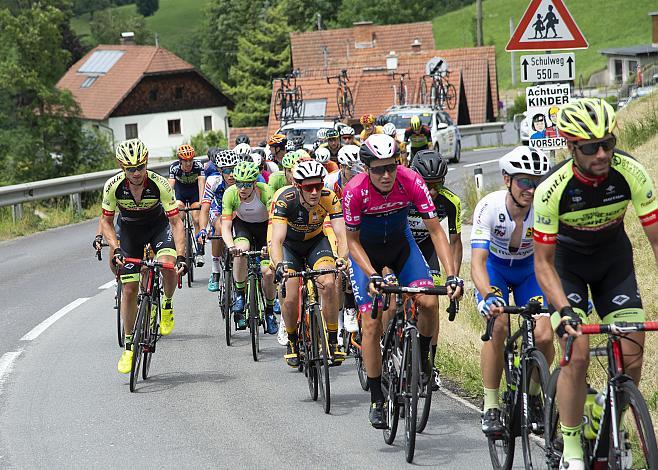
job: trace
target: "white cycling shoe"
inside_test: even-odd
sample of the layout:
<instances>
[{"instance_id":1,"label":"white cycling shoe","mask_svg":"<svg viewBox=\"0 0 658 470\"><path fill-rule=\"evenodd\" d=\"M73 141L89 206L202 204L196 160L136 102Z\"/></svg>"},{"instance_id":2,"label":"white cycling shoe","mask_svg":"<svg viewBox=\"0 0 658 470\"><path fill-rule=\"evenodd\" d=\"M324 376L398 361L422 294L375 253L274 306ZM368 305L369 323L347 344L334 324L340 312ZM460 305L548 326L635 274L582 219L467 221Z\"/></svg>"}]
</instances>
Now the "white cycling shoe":
<instances>
[{"instance_id":1,"label":"white cycling shoe","mask_svg":"<svg viewBox=\"0 0 658 470\"><path fill-rule=\"evenodd\" d=\"M343 318L345 330L351 333L357 332L358 328L357 313L354 308L344 309Z\"/></svg>"},{"instance_id":2,"label":"white cycling shoe","mask_svg":"<svg viewBox=\"0 0 658 470\"><path fill-rule=\"evenodd\" d=\"M572 459L565 461L561 458L560 463L559 470L585 470L584 461L579 459Z\"/></svg>"},{"instance_id":3,"label":"white cycling shoe","mask_svg":"<svg viewBox=\"0 0 658 470\"><path fill-rule=\"evenodd\" d=\"M284 318L282 314L279 317L279 327L277 335L277 339L278 343L282 346L286 346L288 343L288 337L287 332L285 328Z\"/></svg>"}]
</instances>

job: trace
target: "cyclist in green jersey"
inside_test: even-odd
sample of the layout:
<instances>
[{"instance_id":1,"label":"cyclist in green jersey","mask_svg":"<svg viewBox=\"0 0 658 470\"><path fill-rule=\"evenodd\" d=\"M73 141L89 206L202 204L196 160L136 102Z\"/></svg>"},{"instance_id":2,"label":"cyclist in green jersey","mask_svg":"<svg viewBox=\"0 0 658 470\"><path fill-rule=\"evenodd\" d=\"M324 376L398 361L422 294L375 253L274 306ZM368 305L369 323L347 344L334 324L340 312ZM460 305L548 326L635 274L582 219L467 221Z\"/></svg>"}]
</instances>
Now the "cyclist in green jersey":
<instances>
[{"instance_id":1,"label":"cyclist in green jersey","mask_svg":"<svg viewBox=\"0 0 658 470\"><path fill-rule=\"evenodd\" d=\"M301 152L308 155L305 151L293 151L285 154L281 160L281 165L284 169L275 172L270 175L268 184L273 194L283 187L293 183L292 170L294 166L302 156Z\"/></svg>"},{"instance_id":2,"label":"cyclist in green jersey","mask_svg":"<svg viewBox=\"0 0 658 470\"><path fill-rule=\"evenodd\" d=\"M586 375L589 358L588 336L579 335L577 323L585 321L589 289L596 310L604 323L619 321L644 321L645 316L637 285L633 263L633 249L624 229L623 221L628 204L632 202L658 263L658 206L653 182L643 166L629 155L615 148L616 138L613 132L616 126L615 111L606 101L598 99L577 99L559 109L556 124L560 135L566 138L571 157L554 168L537 188L534 195L535 276L555 312L551 318L564 350L567 335L575 336L571 361L560 373L557 388L558 404L564 448L560 469L579 470L584 468L581 442L583 411L586 398ZM645 333L632 333L622 340L625 370L636 383L640 381Z\"/></svg>"}]
</instances>

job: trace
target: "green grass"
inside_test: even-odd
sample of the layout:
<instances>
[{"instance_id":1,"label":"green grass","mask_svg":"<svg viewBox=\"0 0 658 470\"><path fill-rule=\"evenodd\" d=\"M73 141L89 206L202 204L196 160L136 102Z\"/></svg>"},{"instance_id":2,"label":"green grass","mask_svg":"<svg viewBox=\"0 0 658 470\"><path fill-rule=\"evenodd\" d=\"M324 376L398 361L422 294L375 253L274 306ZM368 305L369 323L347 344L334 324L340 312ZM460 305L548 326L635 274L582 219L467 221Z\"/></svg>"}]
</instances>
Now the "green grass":
<instances>
[{"instance_id":1,"label":"green grass","mask_svg":"<svg viewBox=\"0 0 658 470\"><path fill-rule=\"evenodd\" d=\"M576 52L576 75L583 74L586 81L591 74L606 67L606 58L598 51L611 47L622 47L640 44L647 44L651 42L651 20L647 13L656 10L656 0L566 0L565 3L589 43L589 49ZM484 44L495 45L499 83L500 89L509 89L511 85L510 53L504 51L509 37L509 20L511 16L517 25L530 0L483 0L483 28ZM473 21L475 14L475 4L438 17L433 20L435 43L436 49L443 49L474 46ZM520 53L515 53L515 66L518 80Z\"/></svg>"}]
</instances>

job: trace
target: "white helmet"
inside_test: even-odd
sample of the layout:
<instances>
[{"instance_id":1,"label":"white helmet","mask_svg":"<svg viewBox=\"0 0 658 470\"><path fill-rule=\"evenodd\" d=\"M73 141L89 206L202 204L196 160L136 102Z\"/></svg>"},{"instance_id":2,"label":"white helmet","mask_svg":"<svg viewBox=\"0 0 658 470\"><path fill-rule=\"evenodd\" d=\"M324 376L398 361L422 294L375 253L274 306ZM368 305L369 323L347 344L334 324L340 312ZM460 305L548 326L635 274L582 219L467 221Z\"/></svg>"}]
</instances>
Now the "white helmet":
<instances>
[{"instance_id":1,"label":"white helmet","mask_svg":"<svg viewBox=\"0 0 658 470\"><path fill-rule=\"evenodd\" d=\"M232 150L221 150L216 154L213 162L217 168L231 167L237 165L239 159L236 153Z\"/></svg>"},{"instance_id":2,"label":"white helmet","mask_svg":"<svg viewBox=\"0 0 658 470\"><path fill-rule=\"evenodd\" d=\"M233 150L238 156L243 157L246 155L250 155L251 153L251 148L249 144L245 143L241 143L241 144L236 145Z\"/></svg>"},{"instance_id":3,"label":"white helmet","mask_svg":"<svg viewBox=\"0 0 658 470\"><path fill-rule=\"evenodd\" d=\"M321 128L317 131L316 135L316 139L319 140L323 141L326 140L326 134L328 129L326 128Z\"/></svg>"},{"instance_id":4,"label":"white helmet","mask_svg":"<svg viewBox=\"0 0 658 470\"><path fill-rule=\"evenodd\" d=\"M331 154L328 148L324 147L319 147L314 151L315 160L322 164L326 163L330 160Z\"/></svg>"},{"instance_id":5,"label":"white helmet","mask_svg":"<svg viewBox=\"0 0 658 470\"><path fill-rule=\"evenodd\" d=\"M392 123L388 123L383 126L383 133L392 137L396 137L396 126Z\"/></svg>"},{"instance_id":6,"label":"white helmet","mask_svg":"<svg viewBox=\"0 0 658 470\"><path fill-rule=\"evenodd\" d=\"M387 159L396 157L399 152L398 146L396 140L389 136L384 134L373 134L367 138L360 148L360 159L368 166L374 159Z\"/></svg>"},{"instance_id":7,"label":"white helmet","mask_svg":"<svg viewBox=\"0 0 658 470\"><path fill-rule=\"evenodd\" d=\"M327 172L323 165L317 161L313 160L306 160L298 163L294 166L293 171L293 176L294 180L300 182L306 179L316 178L320 178L322 179L326 176Z\"/></svg>"},{"instance_id":8,"label":"white helmet","mask_svg":"<svg viewBox=\"0 0 658 470\"><path fill-rule=\"evenodd\" d=\"M251 155L250 155L253 161L259 168L262 162L262 156L258 153L251 153Z\"/></svg>"},{"instance_id":9,"label":"white helmet","mask_svg":"<svg viewBox=\"0 0 658 470\"><path fill-rule=\"evenodd\" d=\"M337 156L339 164L350 166L361 163L359 156L360 147L356 145L343 145L339 151Z\"/></svg>"},{"instance_id":10,"label":"white helmet","mask_svg":"<svg viewBox=\"0 0 658 470\"><path fill-rule=\"evenodd\" d=\"M355 135L355 131L352 127L348 126L344 126L339 131L341 136L353 136Z\"/></svg>"},{"instance_id":11,"label":"white helmet","mask_svg":"<svg viewBox=\"0 0 658 470\"><path fill-rule=\"evenodd\" d=\"M542 150L527 146L519 146L503 156L499 161L499 166L502 172L509 175L522 174L541 176L547 173L550 168L550 163L548 158Z\"/></svg>"}]
</instances>

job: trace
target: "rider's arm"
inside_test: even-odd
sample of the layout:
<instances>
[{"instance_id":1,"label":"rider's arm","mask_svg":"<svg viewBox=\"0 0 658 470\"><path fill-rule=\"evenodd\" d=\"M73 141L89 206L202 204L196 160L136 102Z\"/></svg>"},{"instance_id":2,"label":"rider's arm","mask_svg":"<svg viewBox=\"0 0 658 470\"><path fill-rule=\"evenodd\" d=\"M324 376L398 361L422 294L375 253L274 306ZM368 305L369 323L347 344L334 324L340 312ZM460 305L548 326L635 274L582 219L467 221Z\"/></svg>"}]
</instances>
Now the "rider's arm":
<instances>
[{"instance_id":1,"label":"rider's arm","mask_svg":"<svg viewBox=\"0 0 658 470\"><path fill-rule=\"evenodd\" d=\"M167 184L167 180L156 173L149 172L150 177L156 184L160 191L160 200L171 227L176 248L177 256L185 256L185 235L183 222L179 215L179 210L173 188Z\"/></svg>"},{"instance_id":2,"label":"rider's arm","mask_svg":"<svg viewBox=\"0 0 658 470\"><path fill-rule=\"evenodd\" d=\"M658 262L658 201L652 178L646 171L643 165L637 161L630 158L624 159L625 164L615 166L624 173L629 172L628 176L625 175L630 188L633 205L642 225L649 242L650 242L657 264ZM643 177L636 176L643 175Z\"/></svg>"},{"instance_id":3,"label":"rider's arm","mask_svg":"<svg viewBox=\"0 0 658 470\"><path fill-rule=\"evenodd\" d=\"M176 212L176 216L168 216L169 221L172 231L176 248L177 256L185 256L185 245L186 247L185 238L184 225L182 219L178 217Z\"/></svg>"},{"instance_id":4,"label":"rider's arm","mask_svg":"<svg viewBox=\"0 0 658 470\"><path fill-rule=\"evenodd\" d=\"M109 247L111 255L119 245L116 235L114 224L114 213L108 213L104 210L102 215L99 220L99 227Z\"/></svg>"},{"instance_id":5,"label":"rider's arm","mask_svg":"<svg viewBox=\"0 0 658 470\"><path fill-rule=\"evenodd\" d=\"M232 248L235 244L232 234L232 215L226 215L222 214L221 219L221 232L223 235L223 239L225 244L228 249Z\"/></svg>"},{"instance_id":6,"label":"rider's arm","mask_svg":"<svg viewBox=\"0 0 658 470\"><path fill-rule=\"evenodd\" d=\"M486 266L489 250L481 248L472 248L471 255L471 277L477 290L483 298L492 292L490 281Z\"/></svg>"},{"instance_id":7,"label":"rider's arm","mask_svg":"<svg viewBox=\"0 0 658 470\"><path fill-rule=\"evenodd\" d=\"M201 201L203 197L205 188L205 183L206 179L203 173L201 173L198 177L197 179L199 195L199 201Z\"/></svg>"},{"instance_id":8,"label":"rider's arm","mask_svg":"<svg viewBox=\"0 0 658 470\"><path fill-rule=\"evenodd\" d=\"M110 250L110 253L113 254L115 250L119 245L114 226L114 217L117 206L117 202L115 192L117 184L123 184L124 178L122 174L118 174L106 182L103 191L102 210L102 214L99 220L99 226L100 232L105 238Z\"/></svg>"},{"instance_id":9,"label":"rider's arm","mask_svg":"<svg viewBox=\"0 0 658 470\"><path fill-rule=\"evenodd\" d=\"M331 226L333 230L336 237L337 245L337 251L338 257L342 258L346 260L348 258L349 254L346 236L346 230L344 220L341 216L338 218L330 219Z\"/></svg>"},{"instance_id":10,"label":"rider's arm","mask_svg":"<svg viewBox=\"0 0 658 470\"><path fill-rule=\"evenodd\" d=\"M175 187L176 180L174 178L170 178L168 180L169 184L173 190L174 186Z\"/></svg>"},{"instance_id":11,"label":"rider's arm","mask_svg":"<svg viewBox=\"0 0 658 470\"><path fill-rule=\"evenodd\" d=\"M283 262L283 243L286 237L287 231L287 223L272 223L272 232L271 239L270 254L271 266L276 267L279 263Z\"/></svg>"},{"instance_id":12,"label":"rider's arm","mask_svg":"<svg viewBox=\"0 0 658 470\"><path fill-rule=\"evenodd\" d=\"M236 186L230 186L224 193L222 198L221 229L224 242L228 248L232 248L235 244L232 234L232 223L234 212L237 211L239 204L239 198L237 188Z\"/></svg>"},{"instance_id":13,"label":"rider's arm","mask_svg":"<svg viewBox=\"0 0 658 470\"><path fill-rule=\"evenodd\" d=\"M657 265L658 263L658 223L654 223L644 227L644 231L652 248Z\"/></svg>"},{"instance_id":14,"label":"rider's arm","mask_svg":"<svg viewBox=\"0 0 658 470\"><path fill-rule=\"evenodd\" d=\"M370 261L363 247L360 242L359 235L359 230L355 231L347 230L346 233L347 244L349 251L351 257L368 277L370 277L377 273Z\"/></svg>"},{"instance_id":15,"label":"rider's arm","mask_svg":"<svg viewBox=\"0 0 658 470\"><path fill-rule=\"evenodd\" d=\"M555 260L556 244L535 243L534 251L534 265L536 277L542 291L548 299L551 305L558 311L564 307L570 305L562 287L560 279L555 267Z\"/></svg>"},{"instance_id":16,"label":"rider's arm","mask_svg":"<svg viewBox=\"0 0 658 470\"><path fill-rule=\"evenodd\" d=\"M455 268L455 275L459 276L462 261L463 257L463 247L461 238L461 234L449 234L450 244L450 250L452 255Z\"/></svg>"}]
</instances>

